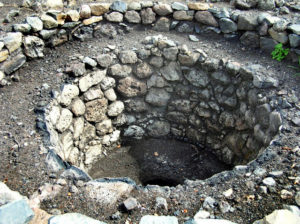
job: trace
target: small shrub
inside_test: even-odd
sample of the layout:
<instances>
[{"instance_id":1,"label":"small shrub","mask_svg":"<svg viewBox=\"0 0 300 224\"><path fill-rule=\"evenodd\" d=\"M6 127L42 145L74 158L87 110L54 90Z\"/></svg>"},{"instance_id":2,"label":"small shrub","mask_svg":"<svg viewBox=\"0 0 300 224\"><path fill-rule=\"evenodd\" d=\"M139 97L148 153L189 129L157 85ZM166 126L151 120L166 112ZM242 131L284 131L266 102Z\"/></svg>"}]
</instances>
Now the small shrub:
<instances>
[{"instance_id":1,"label":"small shrub","mask_svg":"<svg viewBox=\"0 0 300 224\"><path fill-rule=\"evenodd\" d=\"M288 54L289 53L289 49L288 48L284 49L282 43L278 43L280 44L275 45L275 49L272 51L271 56L272 54L272 59L274 59L278 61L282 61Z\"/></svg>"}]
</instances>

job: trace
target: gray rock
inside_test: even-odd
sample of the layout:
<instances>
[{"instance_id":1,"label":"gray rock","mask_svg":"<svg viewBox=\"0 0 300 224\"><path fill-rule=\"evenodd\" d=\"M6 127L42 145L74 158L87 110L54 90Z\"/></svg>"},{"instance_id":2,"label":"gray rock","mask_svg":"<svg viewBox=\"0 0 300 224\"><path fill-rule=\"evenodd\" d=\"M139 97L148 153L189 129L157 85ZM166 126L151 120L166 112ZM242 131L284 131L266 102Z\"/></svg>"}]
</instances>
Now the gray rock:
<instances>
[{"instance_id":1,"label":"gray rock","mask_svg":"<svg viewBox=\"0 0 300 224\"><path fill-rule=\"evenodd\" d=\"M147 111L149 109L147 105L144 101L143 99L129 99L131 100L126 100L125 102L126 106L126 110L129 112L138 112L138 113Z\"/></svg>"},{"instance_id":2,"label":"gray rock","mask_svg":"<svg viewBox=\"0 0 300 224\"><path fill-rule=\"evenodd\" d=\"M195 15L196 22L197 20L198 22L209 26L218 27L218 23L215 18L212 14L213 13L211 13L207 11L198 11Z\"/></svg>"},{"instance_id":3,"label":"gray rock","mask_svg":"<svg viewBox=\"0 0 300 224\"><path fill-rule=\"evenodd\" d=\"M274 23L272 29L273 27L275 31L277 31L281 32L285 31L289 23L290 22L284 19L282 19Z\"/></svg>"},{"instance_id":4,"label":"gray rock","mask_svg":"<svg viewBox=\"0 0 300 224\"><path fill-rule=\"evenodd\" d=\"M209 218L210 214L209 212L204 210L201 210L199 211L195 214L194 219L197 224L198 221L202 221L198 219L205 219Z\"/></svg>"},{"instance_id":5,"label":"gray rock","mask_svg":"<svg viewBox=\"0 0 300 224\"><path fill-rule=\"evenodd\" d=\"M300 206L300 191L298 191L295 196L295 200L297 205Z\"/></svg>"},{"instance_id":6,"label":"gray rock","mask_svg":"<svg viewBox=\"0 0 300 224\"><path fill-rule=\"evenodd\" d=\"M26 20L26 21L31 27L33 32L37 32L42 30L43 28L43 23L40 18L32 16L31 17L27 17Z\"/></svg>"},{"instance_id":7,"label":"gray rock","mask_svg":"<svg viewBox=\"0 0 300 224\"><path fill-rule=\"evenodd\" d=\"M181 33L192 33L194 30L194 26L195 26L193 22L180 22L178 26L176 26L176 30Z\"/></svg>"},{"instance_id":8,"label":"gray rock","mask_svg":"<svg viewBox=\"0 0 300 224\"><path fill-rule=\"evenodd\" d=\"M3 42L6 47L9 51L11 53L15 51L16 50L21 47L22 42L22 38L23 36L21 32L7 32L3 39Z\"/></svg>"},{"instance_id":9,"label":"gray rock","mask_svg":"<svg viewBox=\"0 0 300 224\"><path fill-rule=\"evenodd\" d=\"M96 88L92 88L88 90L88 91L83 94L84 98L85 101L89 101L94 100L100 98L104 97L103 96L103 93L100 88L94 87Z\"/></svg>"},{"instance_id":10,"label":"gray rock","mask_svg":"<svg viewBox=\"0 0 300 224\"><path fill-rule=\"evenodd\" d=\"M141 48L143 49L138 50L138 52L137 53L139 58L143 60L149 58L150 54L151 56L151 51L147 49Z\"/></svg>"},{"instance_id":11,"label":"gray rock","mask_svg":"<svg viewBox=\"0 0 300 224\"><path fill-rule=\"evenodd\" d=\"M106 134L109 133L113 132L113 130L112 121L109 119L105 119L107 120L101 121L101 122L96 124L96 128L97 134L101 136Z\"/></svg>"},{"instance_id":12,"label":"gray rock","mask_svg":"<svg viewBox=\"0 0 300 224\"><path fill-rule=\"evenodd\" d=\"M264 51L268 53L271 53L274 49L276 44L277 46L278 42L275 40L271 38L261 37L260 38L260 48Z\"/></svg>"},{"instance_id":13,"label":"gray rock","mask_svg":"<svg viewBox=\"0 0 300 224\"><path fill-rule=\"evenodd\" d=\"M287 43L289 39L288 40L288 36L287 32L283 31L285 32L280 32L276 31L272 28L270 28L268 32L269 32L270 36L275 40L281 43L285 44Z\"/></svg>"},{"instance_id":14,"label":"gray rock","mask_svg":"<svg viewBox=\"0 0 300 224\"><path fill-rule=\"evenodd\" d=\"M43 23L43 27L46 29L52 29L58 27L58 21L53 18L53 17L46 14L43 14L41 17L41 19Z\"/></svg>"},{"instance_id":15,"label":"gray rock","mask_svg":"<svg viewBox=\"0 0 300 224\"><path fill-rule=\"evenodd\" d=\"M132 68L131 67L127 65L115 64L116 65L112 65L109 69L109 74L115 77L120 78L124 78L128 76L132 71Z\"/></svg>"},{"instance_id":16,"label":"gray rock","mask_svg":"<svg viewBox=\"0 0 300 224\"><path fill-rule=\"evenodd\" d=\"M227 18L221 18L219 21L220 28L223 33L229 33L237 31L237 27L236 23L231 20Z\"/></svg>"},{"instance_id":17,"label":"gray rock","mask_svg":"<svg viewBox=\"0 0 300 224\"><path fill-rule=\"evenodd\" d=\"M77 117L79 118L75 118L74 121L73 127L74 126L73 138L77 140L81 135L83 133L84 127L84 118L82 117Z\"/></svg>"},{"instance_id":18,"label":"gray rock","mask_svg":"<svg viewBox=\"0 0 300 224\"><path fill-rule=\"evenodd\" d=\"M143 63L139 63L136 67L135 74L137 77L142 79L147 78L153 73L151 66L145 62L141 62Z\"/></svg>"},{"instance_id":19,"label":"gray rock","mask_svg":"<svg viewBox=\"0 0 300 224\"><path fill-rule=\"evenodd\" d=\"M225 85L229 84L231 81L228 75L225 73L221 71L217 71L213 73L212 73L211 77L222 84Z\"/></svg>"},{"instance_id":20,"label":"gray rock","mask_svg":"<svg viewBox=\"0 0 300 224\"><path fill-rule=\"evenodd\" d=\"M159 15L161 16L165 16L171 14L173 11L170 5L168 4L163 3L160 3L156 4L153 8L154 12Z\"/></svg>"},{"instance_id":21,"label":"gray rock","mask_svg":"<svg viewBox=\"0 0 300 224\"><path fill-rule=\"evenodd\" d=\"M71 105L71 109L75 116L80 116L84 114L85 112L85 105L83 101L79 98L78 98L74 100L73 101Z\"/></svg>"},{"instance_id":22,"label":"gray rock","mask_svg":"<svg viewBox=\"0 0 300 224\"><path fill-rule=\"evenodd\" d=\"M64 106L69 106L71 103L72 99L79 95L79 90L77 86L72 84L67 84L63 85L60 96L58 98L59 103L63 105Z\"/></svg>"},{"instance_id":23,"label":"gray rock","mask_svg":"<svg viewBox=\"0 0 300 224\"><path fill-rule=\"evenodd\" d=\"M249 9L255 7L257 4L257 0L237 0L236 2L235 0L235 4L236 8L243 9Z\"/></svg>"},{"instance_id":24,"label":"gray rock","mask_svg":"<svg viewBox=\"0 0 300 224\"><path fill-rule=\"evenodd\" d=\"M4 205L11 202L24 199L25 201L26 199L26 197L21 195L19 192L10 190L3 182L0 182L0 206ZM0 208L1 210L1 206Z\"/></svg>"},{"instance_id":25,"label":"gray rock","mask_svg":"<svg viewBox=\"0 0 300 224\"><path fill-rule=\"evenodd\" d=\"M20 224L27 223L34 217L34 213L29 206L26 201L27 200L16 200L0 207L0 223L10 224ZM17 215L16 213L17 211Z\"/></svg>"},{"instance_id":26,"label":"gray rock","mask_svg":"<svg viewBox=\"0 0 300 224\"><path fill-rule=\"evenodd\" d=\"M89 5L83 4L82 6L81 4L80 11L80 18L83 19L87 19L91 17L91 9Z\"/></svg>"},{"instance_id":27,"label":"gray rock","mask_svg":"<svg viewBox=\"0 0 300 224\"><path fill-rule=\"evenodd\" d=\"M35 36L26 36L23 43L24 45L24 51L25 55L31 58L40 58L44 57L43 51L44 49L44 44L43 40Z\"/></svg>"},{"instance_id":28,"label":"gray rock","mask_svg":"<svg viewBox=\"0 0 300 224\"><path fill-rule=\"evenodd\" d=\"M113 88L111 88L109 89L104 92L104 96L110 101L115 101L117 98L117 96Z\"/></svg>"},{"instance_id":29,"label":"gray rock","mask_svg":"<svg viewBox=\"0 0 300 224\"><path fill-rule=\"evenodd\" d=\"M175 20L186 21L192 21L194 17L194 11L192 10L187 10L189 11L182 10L184 11L176 11L173 13L173 17Z\"/></svg>"},{"instance_id":30,"label":"gray rock","mask_svg":"<svg viewBox=\"0 0 300 224\"><path fill-rule=\"evenodd\" d=\"M242 44L248 47L254 48L258 48L260 45L260 36L255 32L251 31L247 31L241 36L240 40Z\"/></svg>"},{"instance_id":31,"label":"gray rock","mask_svg":"<svg viewBox=\"0 0 300 224\"><path fill-rule=\"evenodd\" d=\"M57 32L56 28L55 30L43 30L39 32L41 33L39 33L42 38L42 39L47 40L54 36L54 34L55 36Z\"/></svg>"},{"instance_id":32,"label":"gray rock","mask_svg":"<svg viewBox=\"0 0 300 224\"><path fill-rule=\"evenodd\" d=\"M155 209L161 209L168 210L168 204L165 198L161 197L156 197L155 202L156 200Z\"/></svg>"},{"instance_id":33,"label":"gray rock","mask_svg":"<svg viewBox=\"0 0 300 224\"><path fill-rule=\"evenodd\" d=\"M164 48L163 51L163 56L167 59L173 61L177 60L178 48L176 47L170 47L168 48Z\"/></svg>"},{"instance_id":34,"label":"gray rock","mask_svg":"<svg viewBox=\"0 0 300 224\"><path fill-rule=\"evenodd\" d=\"M257 74L253 74L253 85L258 88L263 88L278 87L279 85L279 81L276 79L267 75L268 74L260 73L255 73Z\"/></svg>"},{"instance_id":35,"label":"gray rock","mask_svg":"<svg viewBox=\"0 0 300 224\"><path fill-rule=\"evenodd\" d=\"M172 216L157 216L145 215L147 216L143 216L139 224L151 224L149 223L154 224L178 224L178 219L176 217Z\"/></svg>"},{"instance_id":36,"label":"gray rock","mask_svg":"<svg viewBox=\"0 0 300 224\"><path fill-rule=\"evenodd\" d=\"M272 177L268 177L264 179L263 178L263 182L262 180L263 184L265 184L267 186L271 187L276 186L276 182Z\"/></svg>"},{"instance_id":37,"label":"gray rock","mask_svg":"<svg viewBox=\"0 0 300 224\"><path fill-rule=\"evenodd\" d=\"M188 122L187 116L184 114L183 113L174 111L175 112L170 112L166 114L166 117L169 121L181 124L187 124Z\"/></svg>"},{"instance_id":38,"label":"gray rock","mask_svg":"<svg viewBox=\"0 0 300 224\"><path fill-rule=\"evenodd\" d=\"M123 204L127 211L129 211L133 210L138 207L138 202L136 198L131 197L127 199L123 202Z\"/></svg>"},{"instance_id":39,"label":"gray rock","mask_svg":"<svg viewBox=\"0 0 300 224\"><path fill-rule=\"evenodd\" d=\"M65 165L63 160L52 150L49 150L46 157L45 162L47 166L48 169L53 172L58 172L58 171L66 169L66 165Z\"/></svg>"},{"instance_id":40,"label":"gray rock","mask_svg":"<svg viewBox=\"0 0 300 224\"><path fill-rule=\"evenodd\" d=\"M127 50L120 52L119 57L119 58L123 64L132 64L136 63L138 58L137 57L136 53L134 51L128 50Z\"/></svg>"},{"instance_id":41,"label":"gray rock","mask_svg":"<svg viewBox=\"0 0 300 224\"><path fill-rule=\"evenodd\" d=\"M206 73L202 70L201 70L191 69L193 70L189 70L185 72L184 73L184 77L189 81L191 85L198 87L206 87L209 82L209 79Z\"/></svg>"},{"instance_id":42,"label":"gray rock","mask_svg":"<svg viewBox=\"0 0 300 224\"><path fill-rule=\"evenodd\" d=\"M156 14L151 10L153 9L150 8L145 8L147 9L143 9L141 12L142 23L145 24L152 24L154 21L155 23L156 17L155 18Z\"/></svg>"},{"instance_id":43,"label":"gray rock","mask_svg":"<svg viewBox=\"0 0 300 224\"><path fill-rule=\"evenodd\" d=\"M149 63L155 67L157 68L161 68L163 66L163 62L164 62L163 58L158 56L153 56L155 57L152 57Z\"/></svg>"},{"instance_id":44,"label":"gray rock","mask_svg":"<svg viewBox=\"0 0 300 224\"><path fill-rule=\"evenodd\" d=\"M96 59L99 65L102 67L106 68L110 66L112 62L113 59L112 58L109 54L100 54Z\"/></svg>"},{"instance_id":45,"label":"gray rock","mask_svg":"<svg viewBox=\"0 0 300 224\"><path fill-rule=\"evenodd\" d=\"M164 121L155 121L154 123L148 126L147 125L148 134L153 137L160 137L168 135L170 132L170 124L168 122Z\"/></svg>"},{"instance_id":46,"label":"gray rock","mask_svg":"<svg viewBox=\"0 0 300 224\"><path fill-rule=\"evenodd\" d=\"M105 18L109 21L112 22L116 22L118 23L123 22L123 14L118 12L112 12L108 14L105 14Z\"/></svg>"},{"instance_id":47,"label":"gray rock","mask_svg":"<svg viewBox=\"0 0 300 224\"><path fill-rule=\"evenodd\" d=\"M291 24L293 25L289 25L288 28L290 30L295 34L300 35L300 24Z\"/></svg>"},{"instance_id":48,"label":"gray rock","mask_svg":"<svg viewBox=\"0 0 300 224\"><path fill-rule=\"evenodd\" d=\"M69 168L64 171L61 175L62 178L65 178L73 181L74 180L79 180L84 181L86 182L91 180L92 179L87 173L80 169L74 166L70 166Z\"/></svg>"},{"instance_id":49,"label":"gray rock","mask_svg":"<svg viewBox=\"0 0 300 224\"><path fill-rule=\"evenodd\" d=\"M258 0L258 8L264 10L271 10L275 8L275 0Z\"/></svg>"},{"instance_id":50,"label":"gray rock","mask_svg":"<svg viewBox=\"0 0 300 224\"><path fill-rule=\"evenodd\" d=\"M124 103L121 101L116 101L112 103L108 106L108 110L107 112L108 116L114 117L117 116L123 112L124 108Z\"/></svg>"},{"instance_id":51,"label":"gray rock","mask_svg":"<svg viewBox=\"0 0 300 224\"><path fill-rule=\"evenodd\" d=\"M93 59L87 56L85 57L84 57L82 62L86 64L91 67L96 67L97 66L97 62Z\"/></svg>"},{"instance_id":52,"label":"gray rock","mask_svg":"<svg viewBox=\"0 0 300 224\"><path fill-rule=\"evenodd\" d=\"M85 117L87 121L96 122L101 122L102 120L106 118L107 105L108 103L107 99L103 98L104 99L99 99L87 102L86 105L86 110Z\"/></svg>"},{"instance_id":53,"label":"gray rock","mask_svg":"<svg viewBox=\"0 0 300 224\"><path fill-rule=\"evenodd\" d=\"M128 97L132 97L146 94L147 88L146 84L135 79L131 77L126 77L126 78L119 80L119 84L117 87L118 90L123 96Z\"/></svg>"},{"instance_id":54,"label":"gray rock","mask_svg":"<svg viewBox=\"0 0 300 224\"><path fill-rule=\"evenodd\" d=\"M53 216L48 220L49 224L64 224L68 223L77 224L105 224L105 223L91 218L81 214L77 213L65 213L67 214Z\"/></svg>"},{"instance_id":55,"label":"gray rock","mask_svg":"<svg viewBox=\"0 0 300 224\"><path fill-rule=\"evenodd\" d=\"M141 139L143 136L145 132L143 129L143 128L140 127L135 125L132 125L128 127L124 132L124 136L127 137L133 137L139 139Z\"/></svg>"},{"instance_id":56,"label":"gray rock","mask_svg":"<svg viewBox=\"0 0 300 224\"><path fill-rule=\"evenodd\" d=\"M182 74L180 66L177 62L170 62L169 64L160 69L160 71L163 77L168 81L178 81L182 79Z\"/></svg>"},{"instance_id":57,"label":"gray rock","mask_svg":"<svg viewBox=\"0 0 300 224\"><path fill-rule=\"evenodd\" d=\"M214 208L216 205L216 200L214 198L210 197L206 197L203 203L203 207L207 209L214 209Z\"/></svg>"},{"instance_id":58,"label":"gray rock","mask_svg":"<svg viewBox=\"0 0 300 224\"><path fill-rule=\"evenodd\" d=\"M188 10L188 6L184 3L180 2L173 2L171 5L172 9L176 10L181 11L185 10L186 12Z\"/></svg>"},{"instance_id":59,"label":"gray rock","mask_svg":"<svg viewBox=\"0 0 300 224\"><path fill-rule=\"evenodd\" d=\"M110 77L104 77L101 82L100 85L102 90L105 91L111 88L115 87L115 83L116 83L115 79Z\"/></svg>"},{"instance_id":60,"label":"gray rock","mask_svg":"<svg viewBox=\"0 0 300 224\"><path fill-rule=\"evenodd\" d=\"M285 220L283 221L290 224L296 224L300 222L300 218L288 210L275 210L275 211L268 215L269 216L264 217L263 222L267 224L275 224L281 222L281 220Z\"/></svg>"},{"instance_id":61,"label":"gray rock","mask_svg":"<svg viewBox=\"0 0 300 224\"><path fill-rule=\"evenodd\" d=\"M63 108L61 111L60 117L59 118L56 124L56 129L60 132L62 133L63 132L68 129L71 124L73 119L73 115L70 110L66 109L67 108Z\"/></svg>"},{"instance_id":62,"label":"gray rock","mask_svg":"<svg viewBox=\"0 0 300 224\"><path fill-rule=\"evenodd\" d=\"M94 72L87 75L83 77L79 80L79 87L82 92L86 92L89 88L95 85L99 84L106 75L106 70L98 70Z\"/></svg>"},{"instance_id":63,"label":"gray rock","mask_svg":"<svg viewBox=\"0 0 300 224\"><path fill-rule=\"evenodd\" d=\"M258 20L257 15L252 14L248 13L246 15L246 13L244 14L240 14L238 17L238 30L246 30L250 31L255 30L258 25Z\"/></svg>"},{"instance_id":64,"label":"gray rock","mask_svg":"<svg viewBox=\"0 0 300 224\"><path fill-rule=\"evenodd\" d=\"M13 28L16 32L29 33L31 29L31 26L28 24L15 24L14 23Z\"/></svg>"},{"instance_id":65,"label":"gray rock","mask_svg":"<svg viewBox=\"0 0 300 224\"><path fill-rule=\"evenodd\" d=\"M290 34L289 37L289 42L291 47L295 48L300 46L300 35L294 34Z\"/></svg>"},{"instance_id":66,"label":"gray rock","mask_svg":"<svg viewBox=\"0 0 300 224\"><path fill-rule=\"evenodd\" d=\"M169 19L165 17L162 17L158 19L153 28L154 30L162 32L168 32L170 29L170 19Z\"/></svg>"},{"instance_id":67,"label":"gray rock","mask_svg":"<svg viewBox=\"0 0 300 224\"><path fill-rule=\"evenodd\" d=\"M139 2L129 2L128 5L128 10L136 10L137 11L142 9L141 3Z\"/></svg>"},{"instance_id":68,"label":"gray rock","mask_svg":"<svg viewBox=\"0 0 300 224\"><path fill-rule=\"evenodd\" d=\"M200 54L196 52L189 52L186 54L179 54L178 57L178 61L179 61L181 65L186 66L192 66L198 61Z\"/></svg>"},{"instance_id":69,"label":"gray rock","mask_svg":"<svg viewBox=\"0 0 300 224\"><path fill-rule=\"evenodd\" d=\"M116 11L123 13L125 13L127 10L127 3L122 1L115 1L110 5L110 9Z\"/></svg>"},{"instance_id":70,"label":"gray rock","mask_svg":"<svg viewBox=\"0 0 300 224\"><path fill-rule=\"evenodd\" d=\"M274 133L278 132L280 125L281 127L282 121L280 113L276 112L275 113L274 111L270 113L269 118L269 130L273 133Z\"/></svg>"},{"instance_id":71,"label":"gray rock","mask_svg":"<svg viewBox=\"0 0 300 224\"><path fill-rule=\"evenodd\" d=\"M124 16L126 21L130 23L137 23L135 24L141 23L141 18L139 13L133 10L129 11L128 10L125 14L125 16Z\"/></svg>"},{"instance_id":72,"label":"gray rock","mask_svg":"<svg viewBox=\"0 0 300 224\"><path fill-rule=\"evenodd\" d=\"M4 62L1 67L1 71L2 69L6 75L9 75L23 66L26 61L26 56L22 54L18 54L18 55L12 58L11 59Z\"/></svg>"},{"instance_id":73,"label":"gray rock","mask_svg":"<svg viewBox=\"0 0 300 224\"><path fill-rule=\"evenodd\" d=\"M170 94L163 89L157 88L151 88L148 92L145 99L146 102L155 106L163 106L167 105L168 102L170 98Z\"/></svg>"},{"instance_id":74,"label":"gray rock","mask_svg":"<svg viewBox=\"0 0 300 224\"><path fill-rule=\"evenodd\" d=\"M268 128L269 122L269 115L271 111L270 105L268 104L264 104L259 106L258 106L255 111L255 113L256 117L255 115L257 121L261 126L266 128L267 126Z\"/></svg>"},{"instance_id":75,"label":"gray rock","mask_svg":"<svg viewBox=\"0 0 300 224\"><path fill-rule=\"evenodd\" d=\"M300 127L300 118L296 117L292 119L292 123L297 126Z\"/></svg>"},{"instance_id":76,"label":"gray rock","mask_svg":"<svg viewBox=\"0 0 300 224\"><path fill-rule=\"evenodd\" d=\"M189 39L194 42L198 42L199 40L197 36L195 35L189 35Z\"/></svg>"}]
</instances>

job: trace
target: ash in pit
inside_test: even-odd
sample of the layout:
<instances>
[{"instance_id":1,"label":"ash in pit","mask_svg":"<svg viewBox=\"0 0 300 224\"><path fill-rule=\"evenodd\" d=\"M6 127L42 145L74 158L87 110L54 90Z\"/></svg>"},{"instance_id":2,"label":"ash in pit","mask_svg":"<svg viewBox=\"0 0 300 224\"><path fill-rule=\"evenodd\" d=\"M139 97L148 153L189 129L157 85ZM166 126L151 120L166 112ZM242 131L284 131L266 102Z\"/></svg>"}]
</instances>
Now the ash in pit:
<instances>
[{"instance_id":1,"label":"ash in pit","mask_svg":"<svg viewBox=\"0 0 300 224\"><path fill-rule=\"evenodd\" d=\"M188 143L172 139L143 139L141 140L134 140L123 142L124 146L113 153L97 162L90 171L90 175L94 178L113 177L129 177L136 181L139 184L146 185L175 186L182 183L187 179L192 180L208 178L215 174L233 168L230 166L225 164L221 161L212 153Z\"/></svg>"}]
</instances>

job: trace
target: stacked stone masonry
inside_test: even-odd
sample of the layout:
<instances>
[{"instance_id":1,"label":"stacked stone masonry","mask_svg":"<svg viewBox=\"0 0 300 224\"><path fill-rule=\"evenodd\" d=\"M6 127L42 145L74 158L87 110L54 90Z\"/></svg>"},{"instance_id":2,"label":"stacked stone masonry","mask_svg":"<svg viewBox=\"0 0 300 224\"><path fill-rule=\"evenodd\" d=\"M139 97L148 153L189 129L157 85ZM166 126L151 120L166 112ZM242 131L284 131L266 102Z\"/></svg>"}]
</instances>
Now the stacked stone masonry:
<instances>
[{"instance_id":1,"label":"stacked stone masonry","mask_svg":"<svg viewBox=\"0 0 300 224\"><path fill-rule=\"evenodd\" d=\"M211 3L193 2L186 3L174 2L172 4L160 3L155 3L150 1L142 2L132 2L128 4L122 1L118 1L111 3L93 3L82 5L79 10L67 9L58 11L51 9L45 12L27 17L23 23L13 25L13 32L3 33L0 37L0 84L4 86L7 82L4 76L9 75L18 69L29 59L43 57L43 52L44 46L56 46L74 38L82 40L93 36L97 37L97 32L110 28L103 23L106 22L152 25L154 30L167 32L172 29L182 32L192 32L201 33L210 31L224 34L225 38L239 38L242 43L250 47L259 47L268 52L272 51L277 43L282 43L288 47L293 51L299 54L300 38L300 24L296 24L283 18L277 17L264 12L257 13L240 10L264 6L268 4L258 4L250 4L251 2L241 0L236 2L236 7L240 9L218 8ZM275 3L268 6L267 10L275 8ZM113 33L106 32L110 35L117 35Z\"/></svg>"},{"instance_id":2,"label":"stacked stone masonry","mask_svg":"<svg viewBox=\"0 0 300 224\"><path fill-rule=\"evenodd\" d=\"M84 58L80 63L71 64L65 71L75 78L74 82L63 86L61 92L56 94L55 100L51 103L47 117L47 124L54 150L63 160L87 170L95 160L104 155L105 151L115 147L120 143L121 137L139 139L145 137L152 137L156 138L169 137L187 141L207 148L228 164L238 164L247 162L256 157L258 153L266 147L277 133L281 123L280 113L272 110L269 102L272 97L273 91L278 85L278 81L268 75L262 66L256 65L243 66L235 62L227 62L207 57L201 49L191 51L184 45L180 46L176 43L161 36L148 36L143 41L144 47L135 51L114 49L93 59L88 57ZM93 71L87 68L92 61L96 62Z\"/></svg>"}]
</instances>

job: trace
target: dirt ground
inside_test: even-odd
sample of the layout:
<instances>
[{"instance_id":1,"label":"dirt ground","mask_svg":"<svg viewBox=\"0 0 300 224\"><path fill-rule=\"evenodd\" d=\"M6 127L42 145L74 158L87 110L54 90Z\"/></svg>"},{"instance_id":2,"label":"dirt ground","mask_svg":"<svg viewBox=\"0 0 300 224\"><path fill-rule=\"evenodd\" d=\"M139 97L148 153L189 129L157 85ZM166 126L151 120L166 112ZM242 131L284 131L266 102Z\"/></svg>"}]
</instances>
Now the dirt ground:
<instances>
[{"instance_id":1,"label":"dirt ground","mask_svg":"<svg viewBox=\"0 0 300 224\"><path fill-rule=\"evenodd\" d=\"M46 153L42 143L42 137L36 127L35 107L49 104L51 97L51 90L57 90L63 81L67 79L62 72L66 65L74 61L75 55L81 55L94 57L101 53L101 49L109 44L126 49L139 48L143 39L147 36L161 34L145 27L136 26L129 34L120 34L114 39L103 38L90 40L85 42L73 41L67 43L54 49L45 48L45 58L31 61L13 74L11 85L0 89L0 180L6 183L11 189L29 197L36 190L45 183L52 183L56 181L55 176L48 172L44 162ZM294 64L287 60L279 62L272 60L270 56L258 50L249 49L243 46L237 41L227 41L220 35L215 34L197 35L199 42L190 42L187 34L182 34L172 31L168 33L160 33L170 39L186 44L191 49L201 48L211 57L236 61L242 64L251 63L259 63L266 67L271 75L280 80L280 88L284 89L293 90L298 97L300 96L299 85L300 77L294 76L294 70L288 66ZM231 203L240 208L233 214L218 214L219 217L227 218L238 223L250 223L286 203L294 203L290 200L282 200L277 193L266 195L261 199L252 203L245 199L246 195L251 194L250 190L244 186L245 183L239 180L234 180L219 184L215 191L212 185L201 190L208 194L218 190L226 190L231 187L237 189L238 198ZM118 221L110 221L109 216L114 213L116 209L107 211L103 208L99 208L95 202L89 201L82 203L86 199L76 195L69 197L67 188L57 197L43 204L43 208L50 212L53 208L58 209L62 212L79 212L109 223L124 223L127 219L136 220L144 214L154 214L155 211L146 209L141 212L135 212L123 215L122 219ZM164 213L171 215L178 210L181 211L187 208L187 205L178 203L174 200L169 202L171 207L169 211ZM286 169L281 161L270 161L267 165L269 169ZM194 205L182 217L192 216L200 208ZM197 201L201 196L191 188L190 197ZM280 157L283 161L290 156L288 151L282 151ZM141 195L136 197L147 205L148 197ZM11 7L0 8L0 14L5 15ZM296 131L290 132L290 138L294 138L300 133ZM287 184L291 182L285 175L281 181ZM1 2L10 4L22 2L5 0ZM289 144L288 137L283 144ZM191 200L190 206L197 204ZM2 24L5 29L10 25ZM289 145L292 149L296 145Z\"/></svg>"}]
</instances>

